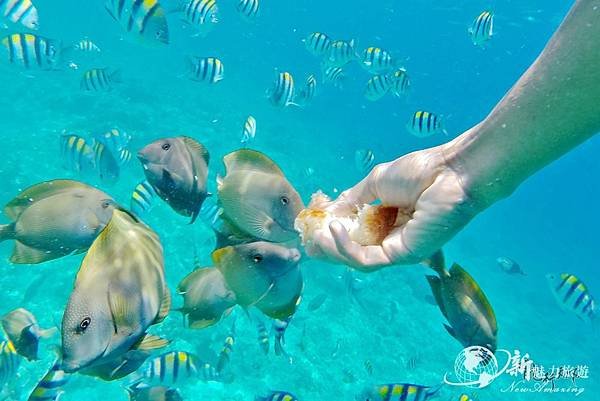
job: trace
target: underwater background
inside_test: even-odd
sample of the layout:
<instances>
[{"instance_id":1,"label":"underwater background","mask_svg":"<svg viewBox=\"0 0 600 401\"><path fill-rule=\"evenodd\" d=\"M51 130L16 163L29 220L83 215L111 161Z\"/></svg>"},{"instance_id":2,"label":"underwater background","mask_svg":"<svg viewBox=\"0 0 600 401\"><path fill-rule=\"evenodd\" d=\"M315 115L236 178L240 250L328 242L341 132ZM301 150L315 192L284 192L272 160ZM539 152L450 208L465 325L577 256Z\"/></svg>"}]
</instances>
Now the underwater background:
<instances>
[{"instance_id":1,"label":"underwater background","mask_svg":"<svg viewBox=\"0 0 600 401\"><path fill-rule=\"evenodd\" d=\"M221 156L239 148L243 123L249 114L257 119L257 134L251 145L276 161L306 202L318 188L333 196L363 178L353 159L356 149L372 149L377 163L390 160L412 151L446 142L482 119L542 50L573 2L553 0L517 1L304 1L261 0L259 15L249 23L238 16L235 0L219 0L219 22L206 37L192 37L176 15L169 14L170 45L150 48L122 38L124 33L105 11L103 1L36 0L40 16L39 34L59 40L66 46L88 36L103 50L87 67L105 67L121 71L123 81L108 93L88 94L79 89L83 66L29 74L4 65L0 69L0 135L3 145L0 160L0 205L9 202L20 190L44 180L79 177L63 168L59 146L63 132L96 133L117 127L132 135L132 152L163 136L190 135L210 150L209 187L215 193L215 176L224 172ZM348 296L343 278L345 267L305 259L302 266L305 283L302 303L286 333L286 350L291 358L261 353L255 326L237 309L236 342L231 359L233 383L189 382L179 387L184 400L248 400L275 389L291 391L301 400L352 400L367 384L405 382L428 385L440 384L463 346L445 332L441 311L427 300L430 293L423 266L392 267L370 274L353 273L360 282L360 305ZM545 366L568 364L589 366L589 378L578 381L586 390L575 399L597 400L600 389L598 332L572 314L561 310L552 295L544 274L567 272L578 276L594 294L600 293L598 273L600 170L600 138L595 137L526 181L511 197L486 210L445 247L447 260L459 262L483 288L495 311L499 327L498 348L519 350ZM302 39L317 30L336 38L355 39L359 50L380 45L402 61L411 78L411 93L401 100L391 95L372 103L362 94L369 75L356 63L348 66L343 89L319 85L314 100L304 107L274 108L265 95L279 71L290 71L300 83L309 73L321 77L319 60L306 51ZM2 314L21 306L33 311L43 327L59 325L82 255L72 256L39 265L10 265L11 241L0 243ZM160 201L145 220L160 235L165 251L165 268L175 307L182 301L173 291L179 281L194 268L195 258L208 267L215 240L211 230L199 221L192 225ZM232 316L205 330L184 329L180 314L173 311L164 322L150 330L173 341L169 349L190 351L209 359L219 352L233 320ZM513 378L504 375L484 390L445 386L438 395L441 400L457 400L464 391L477 400L566 400L574 394L501 393ZM75 375L65 388L61 400L126 400L124 384ZM5 399L24 400L55 358L51 345L59 342L59 336L45 342L41 361L22 363ZM216 85L202 85L185 78L185 56L219 56L225 67L225 78ZM110 187L100 181L88 180L127 206L134 187L144 176L136 158L121 170L119 181ZM420 139L406 132L406 121L419 108L442 115L447 133ZM473 46L466 31L475 17L486 8L495 11L494 37L485 48ZM517 260L527 275L507 275L495 262L501 255ZM307 309L308 302L323 293L329 294L322 307L312 312ZM10 26L1 35L26 29ZM372 373L365 369L365 361L372 363Z\"/></svg>"}]
</instances>

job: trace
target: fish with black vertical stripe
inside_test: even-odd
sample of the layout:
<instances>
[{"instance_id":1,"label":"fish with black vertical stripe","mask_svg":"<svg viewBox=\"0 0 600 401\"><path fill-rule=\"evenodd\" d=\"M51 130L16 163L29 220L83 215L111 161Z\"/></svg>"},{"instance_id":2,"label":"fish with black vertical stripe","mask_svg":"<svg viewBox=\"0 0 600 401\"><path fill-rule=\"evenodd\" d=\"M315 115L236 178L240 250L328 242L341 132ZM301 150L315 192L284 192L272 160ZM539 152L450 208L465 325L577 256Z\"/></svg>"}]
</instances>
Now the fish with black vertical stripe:
<instances>
[{"instance_id":1,"label":"fish with black vertical stripe","mask_svg":"<svg viewBox=\"0 0 600 401\"><path fill-rule=\"evenodd\" d=\"M443 125L442 120L439 116L433 113L425 111L416 111L407 124L407 130L413 135L420 138L428 137L437 134L442 133L446 134L447 133Z\"/></svg>"},{"instance_id":2,"label":"fish with black vertical stripe","mask_svg":"<svg viewBox=\"0 0 600 401\"><path fill-rule=\"evenodd\" d=\"M29 29L36 30L39 26L39 21L38 12L31 0L0 0L0 17L5 20L15 24L19 24Z\"/></svg>"},{"instance_id":3,"label":"fish with black vertical stripe","mask_svg":"<svg viewBox=\"0 0 600 401\"><path fill-rule=\"evenodd\" d=\"M60 59L60 53L61 47L59 42L33 34L27 33L14 33L4 37L0 40L2 57L10 64L29 70L51 70L56 69Z\"/></svg>"},{"instance_id":4,"label":"fish with black vertical stripe","mask_svg":"<svg viewBox=\"0 0 600 401\"><path fill-rule=\"evenodd\" d=\"M494 16L492 12L488 11L484 11L476 17L472 24L472 25L468 32L474 45L478 46L482 46L488 42L493 36L493 32Z\"/></svg>"},{"instance_id":5,"label":"fish with black vertical stripe","mask_svg":"<svg viewBox=\"0 0 600 401\"><path fill-rule=\"evenodd\" d=\"M550 285L551 290L558 303L564 309L573 312L579 318L584 321L590 322L594 319L596 314L595 307L595 302L586 285L576 276L568 273L562 273L558 274L548 274L546 277Z\"/></svg>"},{"instance_id":6,"label":"fish with black vertical stripe","mask_svg":"<svg viewBox=\"0 0 600 401\"><path fill-rule=\"evenodd\" d=\"M248 20L255 18L258 13L259 9L259 0L239 0L237 7L238 12Z\"/></svg>"},{"instance_id":7,"label":"fish with black vertical stripe","mask_svg":"<svg viewBox=\"0 0 600 401\"><path fill-rule=\"evenodd\" d=\"M158 43L165 44L169 44L169 30L165 10L157 0L107 0L105 7L110 16L129 34L136 38L140 39L144 42L150 44Z\"/></svg>"},{"instance_id":8,"label":"fish with black vertical stripe","mask_svg":"<svg viewBox=\"0 0 600 401\"><path fill-rule=\"evenodd\" d=\"M112 90L115 84L121 82L120 71L110 71L105 68L94 68L84 72L80 82L80 87L83 91L90 92L104 92Z\"/></svg>"},{"instance_id":9,"label":"fish with black vertical stripe","mask_svg":"<svg viewBox=\"0 0 600 401\"><path fill-rule=\"evenodd\" d=\"M224 66L220 59L213 57L189 57L187 60L188 64L189 76L191 80L213 84L217 83L224 79Z\"/></svg>"},{"instance_id":10,"label":"fish with black vertical stripe","mask_svg":"<svg viewBox=\"0 0 600 401\"><path fill-rule=\"evenodd\" d=\"M47 372L40 380L29 396L28 401L57 401L60 396L63 392L63 388L68 382L71 376L61 369L59 361L56 361Z\"/></svg>"}]
</instances>

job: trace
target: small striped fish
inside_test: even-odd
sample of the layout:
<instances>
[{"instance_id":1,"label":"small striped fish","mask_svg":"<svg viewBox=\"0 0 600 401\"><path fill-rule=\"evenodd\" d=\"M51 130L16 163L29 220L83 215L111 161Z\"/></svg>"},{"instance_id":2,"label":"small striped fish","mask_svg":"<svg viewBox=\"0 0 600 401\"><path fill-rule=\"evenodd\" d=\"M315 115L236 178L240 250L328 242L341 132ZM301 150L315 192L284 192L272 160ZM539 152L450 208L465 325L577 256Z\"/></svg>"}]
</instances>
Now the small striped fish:
<instances>
[{"instance_id":1,"label":"small striped fish","mask_svg":"<svg viewBox=\"0 0 600 401\"><path fill-rule=\"evenodd\" d=\"M343 81L345 80L345 75L341 67L329 67L324 70L325 82L331 83L335 88L341 89L343 85Z\"/></svg>"},{"instance_id":2,"label":"small striped fish","mask_svg":"<svg viewBox=\"0 0 600 401\"><path fill-rule=\"evenodd\" d=\"M282 320L277 319L273 320L272 328L274 333L274 350L276 355L287 355L284 349L285 341L285 333L289 325L291 318L286 319Z\"/></svg>"},{"instance_id":3,"label":"small striped fish","mask_svg":"<svg viewBox=\"0 0 600 401\"><path fill-rule=\"evenodd\" d=\"M238 12L246 18L250 19L255 18L259 10L259 0L239 0L237 7Z\"/></svg>"},{"instance_id":4,"label":"small striped fish","mask_svg":"<svg viewBox=\"0 0 600 401\"><path fill-rule=\"evenodd\" d=\"M341 40L337 40L332 42L326 57L325 62L327 66L337 67L341 67L356 59L357 57L354 46L356 45L354 40L347 41Z\"/></svg>"},{"instance_id":5,"label":"small striped fish","mask_svg":"<svg viewBox=\"0 0 600 401\"><path fill-rule=\"evenodd\" d=\"M223 381L223 378L219 372L216 367L206 362L200 367L199 372L199 377L202 381L207 382L218 382ZM229 378L231 376L226 376Z\"/></svg>"},{"instance_id":6,"label":"small striped fish","mask_svg":"<svg viewBox=\"0 0 600 401\"><path fill-rule=\"evenodd\" d=\"M149 386L142 384L138 384L125 388L129 395L129 401L183 401L183 398L177 389L161 386Z\"/></svg>"},{"instance_id":7,"label":"small striped fish","mask_svg":"<svg viewBox=\"0 0 600 401\"><path fill-rule=\"evenodd\" d=\"M407 130L414 136L422 138L431 136L440 133L446 133L440 118L436 114L425 111L416 111L413 115L409 122L407 124Z\"/></svg>"},{"instance_id":8,"label":"small striped fish","mask_svg":"<svg viewBox=\"0 0 600 401\"><path fill-rule=\"evenodd\" d=\"M105 144L110 150L114 152L118 152L122 150L127 148L131 139L130 135L116 128L114 128L96 136L96 139Z\"/></svg>"},{"instance_id":9,"label":"small striped fish","mask_svg":"<svg viewBox=\"0 0 600 401\"><path fill-rule=\"evenodd\" d=\"M299 96L299 102L302 104L307 104L314 98L316 91L317 85L317 81L315 76L312 74L307 77L306 82L304 88L300 91Z\"/></svg>"},{"instance_id":10,"label":"small striped fish","mask_svg":"<svg viewBox=\"0 0 600 401\"><path fill-rule=\"evenodd\" d=\"M458 400L459 401L474 401L472 397L467 394L461 394Z\"/></svg>"},{"instance_id":11,"label":"small striped fish","mask_svg":"<svg viewBox=\"0 0 600 401\"><path fill-rule=\"evenodd\" d=\"M116 20L127 33L144 39L149 43L156 43L169 44L169 33L165 10L157 0L107 0L105 7L112 18Z\"/></svg>"},{"instance_id":12,"label":"small striped fish","mask_svg":"<svg viewBox=\"0 0 600 401\"><path fill-rule=\"evenodd\" d=\"M26 33L15 33L2 38L1 42L3 51L9 63L27 69L53 70L59 62L60 49L60 45L54 41L37 35Z\"/></svg>"},{"instance_id":13,"label":"small striped fish","mask_svg":"<svg viewBox=\"0 0 600 401\"><path fill-rule=\"evenodd\" d=\"M28 401L57 401L62 392L62 389L67 383L70 377L70 375L60 369L60 363L57 361L41 379L29 396Z\"/></svg>"},{"instance_id":14,"label":"small striped fish","mask_svg":"<svg viewBox=\"0 0 600 401\"><path fill-rule=\"evenodd\" d=\"M154 384L172 385L190 379L194 379L198 377L199 371L197 364L197 357L189 353L182 351L171 351L158 356L149 361L143 373L144 380Z\"/></svg>"},{"instance_id":15,"label":"small striped fish","mask_svg":"<svg viewBox=\"0 0 600 401\"><path fill-rule=\"evenodd\" d=\"M60 144L61 152L61 157L63 161L63 166L68 170L81 174L87 174L95 170L95 156L93 148L86 141L83 137L73 134L69 135L62 135Z\"/></svg>"},{"instance_id":16,"label":"small striped fish","mask_svg":"<svg viewBox=\"0 0 600 401\"><path fill-rule=\"evenodd\" d=\"M258 340L259 344L262 350L265 355L268 354L270 347L270 341L269 334L263 321L259 319L257 319L256 328L257 326Z\"/></svg>"},{"instance_id":17,"label":"small striped fish","mask_svg":"<svg viewBox=\"0 0 600 401\"><path fill-rule=\"evenodd\" d=\"M8 340L3 340L5 341L0 342L0 389L11 379L15 378L20 363L21 357L17 353L15 348L12 342Z\"/></svg>"},{"instance_id":18,"label":"small striped fish","mask_svg":"<svg viewBox=\"0 0 600 401\"><path fill-rule=\"evenodd\" d=\"M84 38L80 40L74 45L75 50L83 52L92 53L97 53L101 52L101 50L94 42L87 38Z\"/></svg>"},{"instance_id":19,"label":"small striped fish","mask_svg":"<svg viewBox=\"0 0 600 401\"><path fill-rule=\"evenodd\" d=\"M297 397L291 393L284 391L273 391L268 394L269 395L263 396L265 397L259 396L255 397L255 401L298 401Z\"/></svg>"},{"instance_id":20,"label":"small striped fish","mask_svg":"<svg viewBox=\"0 0 600 401\"><path fill-rule=\"evenodd\" d=\"M35 30L39 28L38 12L31 0L0 0L0 16L9 21L16 24L21 24L27 28Z\"/></svg>"},{"instance_id":21,"label":"small striped fish","mask_svg":"<svg viewBox=\"0 0 600 401\"><path fill-rule=\"evenodd\" d=\"M219 355L216 368L216 373L222 373L229 363L235 342L235 323L231 330L231 332L226 338L222 349Z\"/></svg>"},{"instance_id":22,"label":"small striped fish","mask_svg":"<svg viewBox=\"0 0 600 401\"><path fill-rule=\"evenodd\" d=\"M390 53L383 49L376 47L369 47L363 52L362 64L363 68L369 72L373 74L379 74L387 72L394 66L394 62Z\"/></svg>"},{"instance_id":23,"label":"small striped fish","mask_svg":"<svg viewBox=\"0 0 600 401\"><path fill-rule=\"evenodd\" d=\"M391 90L395 96L399 97L408 92L410 88L410 81L407 73L405 69L397 69L391 76Z\"/></svg>"},{"instance_id":24,"label":"small striped fish","mask_svg":"<svg viewBox=\"0 0 600 401\"><path fill-rule=\"evenodd\" d=\"M365 91L365 97L370 101L376 101L380 99L386 95L389 91L392 85L392 81L388 75L375 75L370 78L367 83Z\"/></svg>"},{"instance_id":25,"label":"small striped fish","mask_svg":"<svg viewBox=\"0 0 600 401\"><path fill-rule=\"evenodd\" d=\"M355 165L357 169L360 173L364 175L368 174L375 165L375 161L374 154L371 150L367 149L360 149L355 152Z\"/></svg>"},{"instance_id":26,"label":"small striped fish","mask_svg":"<svg viewBox=\"0 0 600 401\"><path fill-rule=\"evenodd\" d=\"M96 142L93 147L95 158L95 167L100 179L108 184L114 184L118 180L120 173L120 168L118 160L104 144L100 142Z\"/></svg>"},{"instance_id":27,"label":"small striped fish","mask_svg":"<svg viewBox=\"0 0 600 401\"><path fill-rule=\"evenodd\" d=\"M137 185L132 193L130 203L130 209L136 216L140 217L144 215L149 212L152 208L154 204L154 200L156 195L155 191L148 181L144 180Z\"/></svg>"},{"instance_id":28,"label":"small striped fish","mask_svg":"<svg viewBox=\"0 0 600 401\"><path fill-rule=\"evenodd\" d=\"M414 384L404 383L399 383L393 384L378 385L371 389L367 390L356 400L365 401L427 401L436 396L441 386L436 387L432 387Z\"/></svg>"},{"instance_id":29,"label":"small striped fish","mask_svg":"<svg viewBox=\"0 0 600 401\"><path fill-rule=\"evenodd\" d=\"M586 285L574 275L567 273L549 274L546 277L551 287L552 292L558 302L563 308L576 314L576 316L585 321L591 321L595 316L595 302L588 290Z\"/></svg>"},{"instance_id":30,"label":"small striped fish","mask_svg":"<svg viewBox=\"0 0 600 401\"><path fill-rule=\"evenodd\" d=\"M286 107L292 105L296 105L293 100L295 95L294 82L292 75L288 72L283 72L278 74L278 78L274 83L273 87L268 93L271 102L274 106L281 107Z\"/></svg>"},{"instance_id":31,"label":"small striped fish","mask_svg":"<svg viewBox=\"0 0 600 401\"><path fill-rule=\"evenodd\" d=\"M182 10L184 17L184 21L191 25L204 30L208 30L212 28L213 25L218 23L218 9L216 0L185 0Z\"/></svg>"},{"instance_id":32,"label":"small striped fish","mask_svg":"<svg viewBox=\"0 0 600 401\"><path fill-rule=\"evenodd\" d=\"M218 58L212 57L207 57L203 58L197 57L190 57L188 60L190 72L190 79L197 81L211 83L216 83L224 79L224 67L222 62Z\"/></svg>"},{"instance_id":33,"label":"small striped fish","mask_svg":"<svg viewBox=\"0 0 600 401\"><path fill-rule=\"evenodd\" d=\"M484 11L478 16L474 19L472 26L469 30L469 34L474 45L481 46L491 39L493 35L493 22L494 18L493 14L489 11Z\"/></svg>"},{"instance_id":34,"label":"small striped fish","mask_svg":"<svg viewBox=\"0 0 600 401\"><path fill-rule=\"evenodd\" d=\"M110 72L105 68L95 68L84 72L84 73L80 82L80 88L85 91L90 92L101 92L110 91L113 87L115 83L121 82L119 71Z\"/></svg>"},{"instance_id":35,"label":"small striped fish","mask_svg":"<svg viewBox=\"0 0 600 401\"><path fill-rule=\"evenodd\" d=\"M243 129L241 142L245 147L248 143L252 142L255 137L256 133L256 119L252 116L248 116L244 124Z\"/></svg>"},{"instance_id":36,"label":"small striped fish","mask_svg":"<svg viewBox=\"0 0 600 401\"><path fill-rule=\"evenodd\" d=\"M309 35L304 41L306 49L312 54L316 56L322 56L326 55L329 51L331 47L332 41L326 34L318 32L314 32Z\"/></svg>"}]
</instances>

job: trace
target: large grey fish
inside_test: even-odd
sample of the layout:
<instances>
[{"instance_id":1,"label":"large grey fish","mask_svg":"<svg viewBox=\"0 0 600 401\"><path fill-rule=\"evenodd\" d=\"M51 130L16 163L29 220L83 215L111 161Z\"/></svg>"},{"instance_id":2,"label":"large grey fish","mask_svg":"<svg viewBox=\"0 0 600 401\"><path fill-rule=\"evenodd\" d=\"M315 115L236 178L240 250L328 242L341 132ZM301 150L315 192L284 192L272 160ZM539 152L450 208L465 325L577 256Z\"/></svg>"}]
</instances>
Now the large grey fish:
<instances>
[{"instance_id":1,"label":"large grey fish","mask_svg":"<svg viewBox=\"0 0 600 401\"><path fill-rule=\"evenodd\" d=\"M10 261L16 264L35 264L55 259L67 255L86 251L93 241L110 220L115 204L114 200L104 192L80 182L71 180L51 180L27 188L5 206L4 213L13 223L0 226L0 241L15 239L15 245Z\"/></svg>"},{"instance_id":2,"label":"large grey fish","mask_svg":"<svg viewBox=\"0 0 600 401\"><path fill-rule=\"evenodd\" d=\"M303 282L299 267L300 253L296 248L288 248L273 243L261 241L222 248L213 252L212 257L216 267L220 270L229 288L235 293L238 304L244 307L255 306L270 317L278 319L285 319L294 313L298 304L303 287Z\"/></svg>"},{"instance_id":3,"label":"large grey fish","mask_svg":"<svg viewBox=\"0 0 600 401\"><path fill-rule=\"evenodd\" d=\"M159 348L165 344L146 334L148 327L162 321L168 313L170 306L170 295L165 279L162 246L156 233L123 209L115 209L110 222L91 246L82 263L76 278L74 288L69 298L62 321L62 368L69 373L102 365L123 357L131 350L143 350Z\"/></svg>"},{"instance_id":4,"label":"large grey fish","mask_svg":"<svg viewBox=\"0 0 600 401\"><path fill-rule=\"evenodd\" d=\"M206 187L209 159L209 152L202 144L189 137L181 136L160 139L147 145L137 155L143 166L146 177L159 196L164 200L178 213L185 216L191 216L191 222L195 221L204 200L208 196Z\"/></svg>"},{"instance_id":5,"label":"large grey fish","mask_svg":"<svg viewBox=\"0 0 600 401\"><path fill-rule=\"evenodd\" d=\"M199 329L208 327L219 322L224 315L230 312L236 304L235 294L228 288L221 272L213 267L208 268L200 268L195 270L186 276L179 284L176 291L183 296L184 305L179 309L187 319L190 328Z\"/></svg>"},{"instance_id":6,"label":"large grey fish","mask_svg":"<svg viewBox=\"0 0 600 401\"><path fill-rule=\"evenodd\" d=\"M38 360L38 348L40 338L46 338L52 336L57 332L57 328L41 329L34 315L29 311L23 308L19 308L10 312L2 317L2 327L7 337L14 345L17 353L30 360Z\"/></svg>"},{"instance_id":7,"label":"large grey fish","mask_svg":"<svg viewBox=\"0 0 600 401\"><path fill-rule=\"evenodd\" d=\"M436 301L442 313L450 324L444 326L448 332L464 346L483 346L494 352L497 345L497 324L495 314L487 298L475 280L458 264L453 264L449 271L442 266L443 260L434 256L433 268L438 272L439 276L426 276Z\"/></svg>"},{"instance_id":8,"label":"large grey fish","mask_svg":"<svg viewBox=\"0 0 600 401\"><path fill-rule=\"evenodd\" d=\"M295 218L304 207L303 203L298 193L286 178L280 168L270 159L265 155L257 151L246 149L241 149L225 156L223 160L226 168L226 176L218 181L218 193L219 201L223 209L223 219L249 236L258 239L275 242L283 242L297 239L297 233L294 228Z\"/></svg>"}]
</instances>

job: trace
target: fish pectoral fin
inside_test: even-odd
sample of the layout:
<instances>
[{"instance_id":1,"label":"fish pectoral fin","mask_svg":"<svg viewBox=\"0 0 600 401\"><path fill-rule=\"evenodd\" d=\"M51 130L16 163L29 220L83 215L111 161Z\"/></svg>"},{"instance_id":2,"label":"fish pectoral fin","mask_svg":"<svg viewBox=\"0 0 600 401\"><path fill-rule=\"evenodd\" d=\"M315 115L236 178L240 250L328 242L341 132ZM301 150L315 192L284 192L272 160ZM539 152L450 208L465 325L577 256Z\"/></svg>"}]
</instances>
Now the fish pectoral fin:
<instances>
[{"instance_id":1,"label":"fish pectoral fin","mask_svg":"<svg viewBox=\"0 0 600 401\"><path fill-rule=\"evenodd\" d=\"M455 330L450 326L446 324L444 324L444 327L450 335L454 338L458 340Z\"/></svg>"},{"instance_id":2,"label":"fish pectoral fin","mask_svg":"<svg viewBox=\"0 0 600 401\"><path fill-rule=\"evenodd\" d=\"M253 208L247 207L246 208L244 204L240 204L240 212L243 216L243 218L247 224L251 229L253 235L259 238L263 239L267 237L271 232L271 228L275 223L273 219L264 212Z\"/></svg>"},{"instance_id":3,"label":"fish pectoral fin","mask_svg":"<svg viewBox=\"0 0 600 401\"><path fill-rule=\"evenodd\" d=\"M149 334L144 335L138 342L133 345L131 349L134 349L140 351L151 351L163 348L170 344L170 341L161 337Z\"/></svg>"},{"instance_id":4,"label":"fish pectoral fin","mask_svg":"<svg viewBox=\"0 0 600 401\"><path fill-rule=\"evenodd\" d=\"M134 301L132 301L126 296L127 292L117 289L113 285L108 292L108 299L114 327L115 333L125 336L131 335L137 328L139 322L138 315L142 305L134 305Z\"/></svg>"},{"instance_id":5,"label":"fish pectoral fin","mask_svg":"<svg viewBox=\"0 0 600 401\"><path fill-rule=\"evenodd\" d=\"M61 250L48 251L40 250L36 248L26 245L19 241L15 241L13 252L10 259L11 263L18 264L37 264L58 258L69 254L71 252L59 251Z\"/></svg>"}]
</instances>

